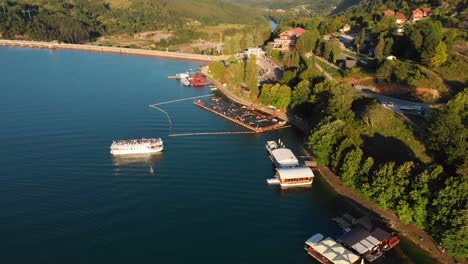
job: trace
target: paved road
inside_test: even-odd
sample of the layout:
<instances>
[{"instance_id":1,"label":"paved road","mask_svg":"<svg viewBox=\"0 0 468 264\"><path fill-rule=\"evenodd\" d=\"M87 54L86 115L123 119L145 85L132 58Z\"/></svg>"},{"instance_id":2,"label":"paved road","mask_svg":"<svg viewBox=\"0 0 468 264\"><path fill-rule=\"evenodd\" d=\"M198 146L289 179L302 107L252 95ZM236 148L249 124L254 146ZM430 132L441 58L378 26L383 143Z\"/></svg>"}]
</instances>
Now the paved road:
<instances>
[{"instance_id":1,"label":"paved road","mask_svg":"<svg viewBox=\"0 0 468 264\"><path fill-rule=\"evenodd\" d=\"M432 107L433 104L427 103L422 103L405 100L395 98L379 94L374 92L372 88L359 85L354 86L358 92L359 93L368 95L378 100L382 103L386 103L390 108L395 109L395 111L401 111L399 107L406 107L410 106L415 107L419 107L424 111L429 111Z\"/></svg>"},{"instance_id":2,"label":"paved road","mask_svg":"<svg viewBox=\"0 0 468 264\"><path fill-rule=\"evenodd\" d=\"M282 79L282 72L281 68L272 61L265 56L261 56L257 57L257 63L265 72L262 77L266 80L276 81Z\"/></svg>"}]
</instances>

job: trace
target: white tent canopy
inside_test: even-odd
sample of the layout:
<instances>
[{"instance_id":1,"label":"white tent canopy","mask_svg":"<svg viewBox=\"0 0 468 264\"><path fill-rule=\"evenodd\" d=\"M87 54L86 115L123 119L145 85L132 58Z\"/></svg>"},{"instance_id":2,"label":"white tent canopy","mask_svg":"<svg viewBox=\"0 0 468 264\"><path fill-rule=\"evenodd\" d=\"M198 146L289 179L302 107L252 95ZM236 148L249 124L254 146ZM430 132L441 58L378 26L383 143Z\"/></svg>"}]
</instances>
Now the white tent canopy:
<instances>
[{"instance_id":1,"label":"white tent canopy","mask_svg":"<svg viewBox=\"0 0 468 264\"><path fill-rule=\"evenodd\" d=\"M315 244L311 245L312 248L319 253L335 264L352 264L358 261L359 257L329 237Z\"/></svg>"}]
</instances>

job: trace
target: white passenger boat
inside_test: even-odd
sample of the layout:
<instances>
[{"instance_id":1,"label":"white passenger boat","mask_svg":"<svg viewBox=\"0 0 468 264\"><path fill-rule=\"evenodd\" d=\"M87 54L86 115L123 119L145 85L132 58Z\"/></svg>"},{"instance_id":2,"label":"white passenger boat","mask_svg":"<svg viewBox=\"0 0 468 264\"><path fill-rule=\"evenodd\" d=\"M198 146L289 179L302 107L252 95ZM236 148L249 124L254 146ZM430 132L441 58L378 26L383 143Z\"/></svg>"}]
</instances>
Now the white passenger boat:
<instances>
[{"instance_id":1,"label":"white passenger boat","mask_svg":"<svg viewBox=\"0 0 468 264\"><path fill-rule=\"evenodd\" d=\"M176 79L188 79L190 77L190 73L188 72L183 72L185 73L180 73L176 74Z\"/></svg>"},{"instance_id":2,"label":"white passenger boat","mask_svg":"<svg viewBox=\"0 0 468 264\"><path fill-rule=\"evenodd\" d=\"M164 147L163 142L161 138L151 138L147 139L143 138L141 139L123 140L115 141L111 144L110 149L110 154L115 155L141 154L152 153L156 153L162 151Z\"/></svg>"}]
</instances>

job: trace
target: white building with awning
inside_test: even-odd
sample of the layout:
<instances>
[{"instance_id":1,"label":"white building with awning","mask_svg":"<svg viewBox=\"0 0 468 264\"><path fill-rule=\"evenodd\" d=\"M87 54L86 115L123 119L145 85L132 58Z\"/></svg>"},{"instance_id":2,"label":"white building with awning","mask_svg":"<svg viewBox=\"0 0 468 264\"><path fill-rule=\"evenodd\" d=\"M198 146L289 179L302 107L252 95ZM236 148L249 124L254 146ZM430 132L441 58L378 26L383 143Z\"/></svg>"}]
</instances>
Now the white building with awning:
<instances>
[{"instance_id":1,"label":"white building with awning","mask_svg":"<svg viewBox=\"0 0 468 264\"><path fill-rule=\"evenodd\" d=\"M280 168L276 168L276 173L275 177L278 179L279 183L282 187L303 186L311 185L313 181L314 175L313 171L309 167L301 166L302 167Z\"/></svg>"}]
</instances>

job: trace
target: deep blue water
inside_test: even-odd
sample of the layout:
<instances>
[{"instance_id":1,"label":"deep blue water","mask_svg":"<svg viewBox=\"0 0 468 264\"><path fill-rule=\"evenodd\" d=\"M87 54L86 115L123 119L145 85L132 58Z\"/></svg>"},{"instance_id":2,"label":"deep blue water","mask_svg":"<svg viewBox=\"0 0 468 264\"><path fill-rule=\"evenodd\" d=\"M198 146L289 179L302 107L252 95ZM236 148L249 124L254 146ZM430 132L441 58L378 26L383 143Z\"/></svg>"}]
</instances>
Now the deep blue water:
<instances>
[{"instance_id":1,"label":"deep blue water","mask_svg":"<svg viewBox=\"0 0 468 264\"><path fill-rule=\"evenodd\" d=\"M208 94L209 88L187 88L166 77L200 65L193 62L61 50L57 51L11 48L0 48L0 235L0 263L316 263L303 252L303 243L310 235L321 232L335 237L341 230L330 220L342 206L342 200L318 177L312 188L282 191L265 183L274 171L264 148L265 141L280 138L297 153L301 153L301 138L292 128L260 135L229 135L168 138L168 134L194 132L229 131L244 131L240 127L194 106L192 100L163 106L174 122L171 130L164 114L148 107L151 103ZM111 158L108 150L113 139L163 137L166 150L158 155L129 158ZM400 263L395 252L384 263Z\"/></svg>"}]
</instances>

